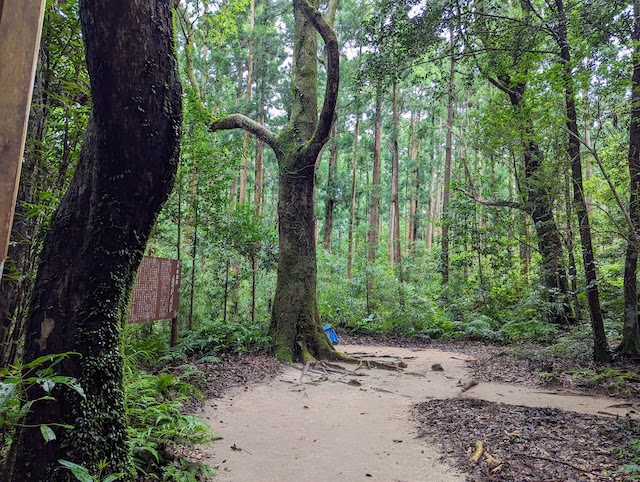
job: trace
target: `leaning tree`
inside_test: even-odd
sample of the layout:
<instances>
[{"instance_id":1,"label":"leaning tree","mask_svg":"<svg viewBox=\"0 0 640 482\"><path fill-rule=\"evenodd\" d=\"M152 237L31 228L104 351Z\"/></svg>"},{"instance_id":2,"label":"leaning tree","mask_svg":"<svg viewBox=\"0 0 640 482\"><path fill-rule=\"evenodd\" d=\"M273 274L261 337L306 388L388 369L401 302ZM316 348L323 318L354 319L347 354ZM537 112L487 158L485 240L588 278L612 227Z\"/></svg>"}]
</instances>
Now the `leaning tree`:
<instances>
[{"instance_id":1,"label":"leaning tree","mask_svg":"<svg viewBox=\"0 0 640 482\"><path fill-rule=\"evenodd\" d=\"M126 420L124 408L120 330L126 317L129 294L153 224L172 187L178 163L181 128L181 87L175 59L171 3L165 0L85 0L80 2L80 14L93 102L91 119L73 180L52 220L41 258L26 324L24 358L25 364L46 355L75 352L81 356L70 356L55 367L60 375L75 377L84 389L84 398L73 390L54 388L53 399L36 402L18 429L4 475L8 481L70 481L70 473L62 469L58 460L63 459L82 465L95 474L103 460L108 464L106 471L128 473L131 469L129 450L126 441ZM33 384L26 394L29 401L42 397L52 384ZM40 426L52 426L57 437L53 440L50 431L41 432Z\"/></svg>"},{"instance_id":2,"label":"leaning tree","mask_svg":"<svg viewBox=\"0 0 640 482\"><path fill-rule=\"evenodd\" d=\"M337 39L333 30L317 10L317 0L293 0L294 18L294 41L292 77L293 99L288 123L277 135L243 114L232 114L212 123L211 130L244 129L270 146L276 155L279 168L278 214L279 220L279 258L276 290L274 298L270 331L274 353L279 359L287 361L339 357L323 332L318 313L316 293L316 246L314 220L314 195L316 162L329 137L337 100L339 80L339 52ZM317 32L325 42L327 79L323 107L318 117L317 92L318 79L317 58Z\"/></svg>"}]
</instances>

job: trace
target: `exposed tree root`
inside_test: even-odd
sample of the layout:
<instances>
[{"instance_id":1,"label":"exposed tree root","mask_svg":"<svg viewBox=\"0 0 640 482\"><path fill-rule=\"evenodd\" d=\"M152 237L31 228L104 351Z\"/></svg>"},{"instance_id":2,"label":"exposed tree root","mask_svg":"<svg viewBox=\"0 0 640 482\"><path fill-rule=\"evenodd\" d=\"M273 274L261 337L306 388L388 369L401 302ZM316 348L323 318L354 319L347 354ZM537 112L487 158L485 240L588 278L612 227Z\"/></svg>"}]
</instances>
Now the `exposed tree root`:
<instances>
[{"instance_id":1,"label":"exposed tree root","mask_svg":"<svg viewBox=\"0 0 640 482\"><path fill-rule=\"evenodd\" d=\"M484 452L484 443L481 441L476 441L475 443L475 447L473 455L470 457L469 462L473 465L475 466L479 461L481 457Z\"/></svg>"}]
</instances>

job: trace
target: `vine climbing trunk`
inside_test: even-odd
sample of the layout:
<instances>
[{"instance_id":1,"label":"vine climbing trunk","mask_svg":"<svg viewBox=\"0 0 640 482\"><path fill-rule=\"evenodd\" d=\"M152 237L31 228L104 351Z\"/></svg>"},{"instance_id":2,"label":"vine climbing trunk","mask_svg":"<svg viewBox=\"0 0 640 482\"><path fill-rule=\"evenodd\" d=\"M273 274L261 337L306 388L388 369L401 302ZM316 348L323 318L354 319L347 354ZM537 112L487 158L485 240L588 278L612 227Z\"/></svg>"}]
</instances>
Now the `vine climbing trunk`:
<instances>
[{"instance_id":1,"label":"vine climbing trunk","mask_svg":"<svg viewBox=\"0 0 640 482\"><path fill-rule=\"evenodd\" d=\"M126 318L129 296L152 226L173 185L178 163L181 128L181 90L174 51L172 14L169 2L156 0L121 1L116 9L109 0L80 1L80 14L93 102L92 116L73 180L53 218L45 241L26 325L24 359L25 363L50 354L76 352L82 356L70 356L54 368L61 375L75 377L83 387L86 400L73 390L55 388L53 400L41 401L27 414L17 430L5 472L6 481L70 481L71 475L59 465L60 458L85 466L91 473L97 473L101 461L108 461L107 471L129 473L132 467L127 441L123 391L120 330ZM35 400L45 394L41 386L35 383L26 393L27 400ZM40 427L43 423L54 428L56 439L45 442ZM70 425L74 428L63 428L56 424Z\"/></svg>"}]
</instances>

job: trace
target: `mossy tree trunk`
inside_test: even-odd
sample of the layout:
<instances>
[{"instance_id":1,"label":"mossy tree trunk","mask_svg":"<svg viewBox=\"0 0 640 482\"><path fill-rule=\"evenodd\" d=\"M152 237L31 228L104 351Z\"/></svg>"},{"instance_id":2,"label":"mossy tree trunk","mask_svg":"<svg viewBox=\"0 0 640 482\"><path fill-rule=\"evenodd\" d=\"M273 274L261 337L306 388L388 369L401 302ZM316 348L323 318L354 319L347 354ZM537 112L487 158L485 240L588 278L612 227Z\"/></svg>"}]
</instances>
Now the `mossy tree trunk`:
<instances>
[{"instance_id":1,"label":"mossy tree trunk","mask_svg":"<svg viewBox=\"0 0 640 482\"><path fill-rule=\"evenodd\" d=\"M86 400L71 390L54 389L55 400L36 402L16 435L5 472L8 481L71 481L71 474L59 466L58 459L65 459L84 466L94 474L103 459L108 463L106 473L118 472L131 473L130 456L126 441L126 418L124 408L120 330L126 318L129 295L152 226L172 187L178 162L181 125L181 91L174 53L170 2L155 0L120 1L117 8L108 0L87 0L80 3L80 13L93 101L92 116L73 180L52 220L42 255L26 326L24 361L28 362L44 355L78 351L82 356L71 356L55 367L59 374L78 378L85 392ZM58 438L45 443L39 427L42 423L52 426ZM36 385L26 393L30 401L45 394ZM60 429L52 424L69 424L73 429Z\"/></svg>"},{"instance_id":2,"label":"mossy tree trunk","mask_svg":"<svg viewBox=\"0 0 640 482\"><path fill-rule=\"evenodd\" d=\"M211 131L242 128L267 143L275 151L279 167L279 190L278 205L279 227L279 264L270 330L273 351L279 359L289 361L339 357L323 331L318 314L316 294L316 246L314 220L314 175L317 158L329 138L337 100L339 73L339 52L335 33L317 10L317 0L294 0L294 29L293 100L289 122L277 136L260 124L241 114L233 114L212 123ZM327 80L323 107L319 117L317 102L317 50L316 33L320 33L325 43L327 56Z\"/></svg>"}]
</instances>

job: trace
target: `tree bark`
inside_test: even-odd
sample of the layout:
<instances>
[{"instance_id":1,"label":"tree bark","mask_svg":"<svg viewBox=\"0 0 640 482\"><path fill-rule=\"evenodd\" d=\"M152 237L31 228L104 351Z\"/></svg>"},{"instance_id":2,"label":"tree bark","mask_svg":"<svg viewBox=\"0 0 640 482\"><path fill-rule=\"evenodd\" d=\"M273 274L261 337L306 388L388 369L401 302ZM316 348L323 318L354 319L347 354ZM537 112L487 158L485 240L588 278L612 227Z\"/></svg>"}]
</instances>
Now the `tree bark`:
<instances>
[{"instance_id":1,"label":"tree bark","mask_svg":"<svg viewBox=\"0 0 640 482\"><path fill-rule=\"evenodd\" d=\"M11 449L8 480L57 482L70 480L70 474L59 466L58 459L65 459L82 465L95 474L101 460L109 461L108 471L130 473L131 464L127 443L123 393L120 329L126 318L129 295L151 228L172 187L178 163L181 126L181 91L174 53L170 2L152 1L121 2L118 9L108 0L81 1L80 12L93 100L92 117L72 183L52 220L42 255L26 327L24 361L28 362L46 354L77 352L83 357L71 356L56 367L58 374L77 378L84 389L86 400L70 390L55 389L55 400L42 402L25 417L24 423L18 430ZM38 425L55 423L74 425L73 429L55 428L57 439L45 443ZM28 400L33 400L45 393L38 385L27 391Z\"/></svg>"},{"instance_id":2,"label":"tree bark","mask_svg":"<svg viewBox=\"0 0 640 482\"><path fill-rule=\"evenodd\" d=\"M630 124L628 161L630 177L630 197L628 211L633 224L630 230L625 259L624 280L624 312L623 335L621 342L616 350L624 357L640 357L640 327L638 315L637 266L638 260L640 233L640 4L639 0L634 0L633 5L634 10L632 67L633 65L631 100L631 119Z\"/></svg>"},{"instance_id":3,"label":"tree bark","mask_svg":"<svg viewBox=\"0 0 640 482\"><path fill-rule=\"evenodd\" d=\"M564 10L563 0L555 0L556 7L559 19L556 33L563 70L565 101L567 119L566 124L569 132L568 145L568 153L571 164L574 199L578 220L586 282L586 291L593 334L593 357L595 361L606 362L612 360L607 340L599 298L599 293L597 279L597 269L592 244L589 216L583 188L582 167L580 148L580 140L577 119L577 111L575 101L575 89L571 67L571 58L567 34L567 19Z\"/></svg>"},{"instance_id":4,"label":"tree bark","mask_svg":"<svg viewBox=\"0 0 640 482\"><path fill-rule=\"evenodd\" d=\"M454 54L454 49L453 32L451 32L450 47L450 74L448 92L448 102L446 131L445 150L445 159L443 189L442 208L441 220L442 226L441 264L442 284L444 289L448 285L449 277L449 222L450 182L452 158L452 141L454 112L455 90L455 70L456 58ZM446 291L443 291L443 295L446 299Z\"/></svg>"},{"instance_id":5,"label":"tree bark","mask_svg":"<svg viewBox=\"0 0 640 482\"><path fill-rule=\"evenodd\" d=\"M353 162L352 160L352 180L350 202L350 211L349 224L348 241L347 264L347 271L348 279L352 279L353 252L355 215L356 199L357 177L357 168L359 144L360 111L357 106L356 117L356 121L354 133ZM356 97L356 106L358 101Z\"/></svg>"},{"instance_id":6,"label":"tree bark","mask_svg":"<svg viewBox=\"0 0 640 482\"><path fill-rule=\"evenodd\" d=\"M336 35L317 10L317 3L306 0L294 0L293 100L289 122L277 136L256 122L242 115L234 114L213 123L210 130L243 128L263 140L274 149L279 168L278 218L279 236L279 263L270 330L273 351L279 359L286 361L339 357L322 329L318 314L316 292L316 249L314 213L315 164L319 154L329 138L337 101L339 78L339 52ZM317 32L324 39L327 55L327 79L323 106L319 117L317 105Z\"/></svg>"},{"instance_id":7,"label":"tree bark","mask_svg":"<svg viewBox=\"0 0 640 482\"><path fill-rule=\"evenodd\" d=\"M380 173L380 161L382 134L382 92L379 83L376 89L376 104L374 121L375 125L372 176L369 218L368 245L368 255L367 259L370 266L375 265L377 254L377 247L379 231ZM367 274L367 311L371 312L370 302L373 290L373 282L370 274Z\"/></svg>"}]
</instances>

